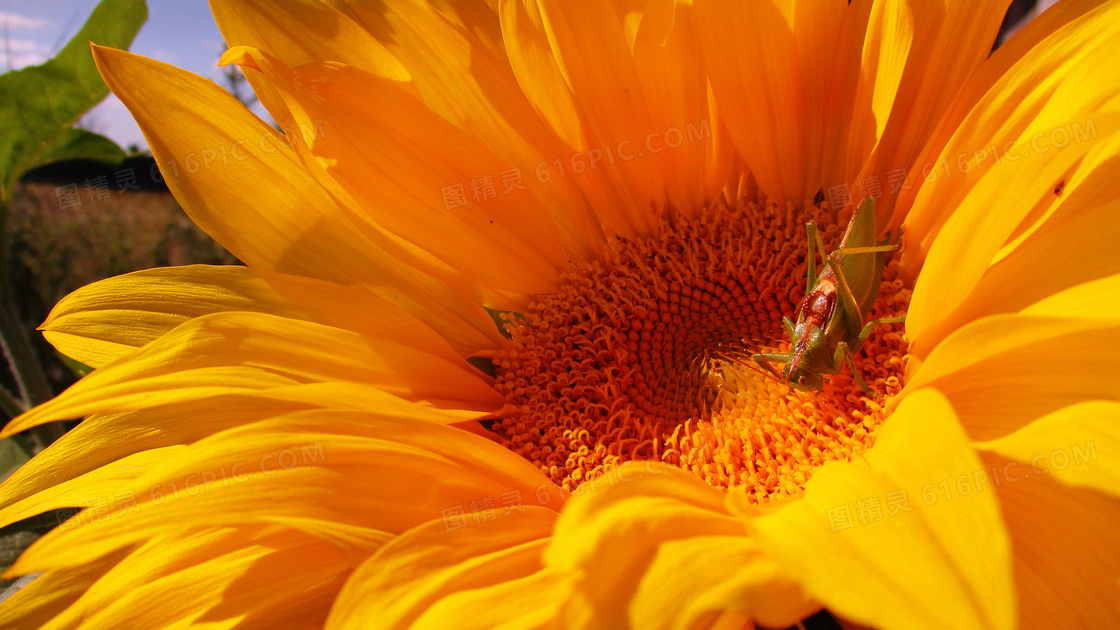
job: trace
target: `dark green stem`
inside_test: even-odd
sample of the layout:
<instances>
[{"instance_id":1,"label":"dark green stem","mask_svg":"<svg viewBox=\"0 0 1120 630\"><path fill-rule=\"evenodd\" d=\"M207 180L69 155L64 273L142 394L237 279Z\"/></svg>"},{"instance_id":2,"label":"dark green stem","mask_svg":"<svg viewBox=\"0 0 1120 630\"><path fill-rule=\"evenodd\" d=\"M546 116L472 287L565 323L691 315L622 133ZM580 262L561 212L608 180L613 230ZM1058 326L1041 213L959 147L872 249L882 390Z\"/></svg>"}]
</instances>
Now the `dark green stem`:
<instances>
[{"instance_id":1,"label":"dark green stem","mask_svg":"<svg viewBox=\"0 0 1120 630\"><path fill-rule=\"evenodd\" d=\"M8 416L14 418L27 410L24 404L20 401L4 387L0 386L0 407Z\"/></svg>"}]
</instances>

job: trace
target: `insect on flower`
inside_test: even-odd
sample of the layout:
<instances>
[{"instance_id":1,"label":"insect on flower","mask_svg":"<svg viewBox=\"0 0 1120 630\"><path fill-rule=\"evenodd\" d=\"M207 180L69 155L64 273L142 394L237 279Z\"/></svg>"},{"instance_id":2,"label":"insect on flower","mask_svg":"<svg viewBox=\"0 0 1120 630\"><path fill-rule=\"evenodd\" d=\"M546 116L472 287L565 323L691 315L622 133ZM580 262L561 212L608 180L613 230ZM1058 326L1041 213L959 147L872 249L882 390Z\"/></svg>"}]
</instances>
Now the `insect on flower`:
<instances>
[{"instance_id":1,"label":"insect on flower","mask_svg":"<svg viewBox=\"0 0 1120 630\"><path fill-rule=\"evenodd\" d=\"M870 333L877 325L904 322L905 316L866 321L879 292L887 252L898 249L898 238L876 244L875 201L869 196L859 204L850 221L838 248L827 256L815 223L808 222L807 293L798 308L798 318L795 325L788 317L783 317L783 324L791 340L790 353L757 353L753 355L757 364L799 391L815 391L824 387L823 375L839 373L847 360L857 382L865 392L872 393L853 360ZM824 268L820 275L816 274L816 250L820 250ZM771 365L771 361L786 363L781 375Z\"/></svg>"}]
</instances>

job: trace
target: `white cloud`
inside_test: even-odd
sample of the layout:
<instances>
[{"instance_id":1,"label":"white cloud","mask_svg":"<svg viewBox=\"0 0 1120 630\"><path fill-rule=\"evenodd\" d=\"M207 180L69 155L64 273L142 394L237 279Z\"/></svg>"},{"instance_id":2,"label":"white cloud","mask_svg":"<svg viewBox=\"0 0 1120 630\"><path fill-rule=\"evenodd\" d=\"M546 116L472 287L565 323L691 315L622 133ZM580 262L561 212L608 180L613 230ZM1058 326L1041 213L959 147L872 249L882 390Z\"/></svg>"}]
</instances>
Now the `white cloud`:
<instances>
[{"instance_id":1,"label":"white cloud","mask_svg":"<svg viewBox=\"0 0 1120 630\"><path fill-rule=\"evenodd\" d=\"M4 41L0 41L0 62L3 66L0 72L5 72L8 68L19 69L28 66L40 64L46 61L49 57L49 51L45 45L29 39L15 38L9 38Z\"/></svg>"},{"instance_id":2,"label":"white cloud","mask_svg":"<svg viewBox=\"0 0 1120 630\"><path fill-rule=\"evenodd\" d=\"M0 24L6 24L9 29L14 29L37 30L51 25L51 21L43 18L33 18L13 13L0 11Z\"/></svg>"}]
</instances>

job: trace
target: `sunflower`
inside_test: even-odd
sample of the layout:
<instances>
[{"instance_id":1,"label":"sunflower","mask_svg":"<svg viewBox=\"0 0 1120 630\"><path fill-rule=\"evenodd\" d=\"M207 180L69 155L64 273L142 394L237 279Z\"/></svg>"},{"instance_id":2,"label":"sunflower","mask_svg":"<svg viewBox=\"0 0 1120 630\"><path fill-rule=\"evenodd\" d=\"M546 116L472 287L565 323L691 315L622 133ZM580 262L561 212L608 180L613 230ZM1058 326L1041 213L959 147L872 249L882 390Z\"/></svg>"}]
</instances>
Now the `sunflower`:
<instances>
[{"instance_id":1,"label":"sunflower","mask_svg":"<svg viewBox=\"0 0 1120 630\"><path fill-rule=\"evenodd\" d=\"M96 370L61 395L9 423L5 436L51 421L86 418L0 486L3 524L64 507L76 513L25 551L7 575L42 574L0 607L4 627L497 627L674 628L789 627L824 609L844 622L880 628L1114 627L1120 625L1119 447L1120 304L1116 180L1120 166L1120 2L1062 0L989 56L1007 1L674 2L211 0L214 16L231 47L222 61L239 64L281 130L276 132L213 83L153 60L110 49L94 50L102 75L140 123L170 188L193 220L247 264L243 267L193 266L142 271L86 286L59 303L41 329L53 345ZM853 362L870 392L845 368L817 392L794 392L751 358L790 348L781 318L794 317L807 288L806 222L816 222L828 247L836 246L860 199L874 198L880 234L903 230L902 250L888 254L871 318L906 317L875 329Z\"/></svg>"}]
</instances>

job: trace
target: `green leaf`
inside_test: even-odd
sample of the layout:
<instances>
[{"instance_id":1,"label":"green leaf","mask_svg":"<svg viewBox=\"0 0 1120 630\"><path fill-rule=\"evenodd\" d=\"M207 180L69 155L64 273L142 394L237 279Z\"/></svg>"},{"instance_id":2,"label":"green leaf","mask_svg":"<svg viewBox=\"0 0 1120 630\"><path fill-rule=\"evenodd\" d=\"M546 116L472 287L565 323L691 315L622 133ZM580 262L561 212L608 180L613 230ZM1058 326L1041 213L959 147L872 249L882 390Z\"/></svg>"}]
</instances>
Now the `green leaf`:
<instances>
[{"instance_id":1,"label":"green leaf","mask_svg":"<svg viewBox=\"0 0 1120 630\"><path fill-rule=\"evenodd\" d=\"M10 72L0 76L0 183L7 198L20 174L62 156L101 159L115 155L104 147L108 140L91 133L73 129L73 124L108 95L108 89L99 75L91 55L89 43L127 49L148 16L145 0L103 0L94 10L83 27L54 58L41 65ZM92 154L82 155L80 149L90 149Z\"/></svg>"},{"instance_id":2,"label":"green leaf","mask_svg":"<svg viewBox=\"0 0 1120 630\"><path fill-rule=\"evenodd\" d=\"M30 459L30 454L16 442L15 438L7 438L0 441L0 481L5 480L21 466Z\"/></svg>"},{"instance_id":3,"label":"green leaf","mask_svg":"<svg viewBox=\"0 0 1120 630\"><path fill-rule=\"evenodd\" d=\"M59 359L73 374L79 378L82 378L94 370L90 367L59 352L54 353Z\"/></svg>"},{"instance_id":4,"label":"green leaf","mask_svg":"<svg viewBox=\"0 0 1120 630\"><path fill-rule=\"evenodd\" d=\"M49 153L43 156L41 162L45 164L62 160L82 158L95 160L111 164L117 164L126 158L126 153L121 147L111 140L99 134L82 129L72 128L65 131L49 149Z\"/></svg>"}]
</instances>

